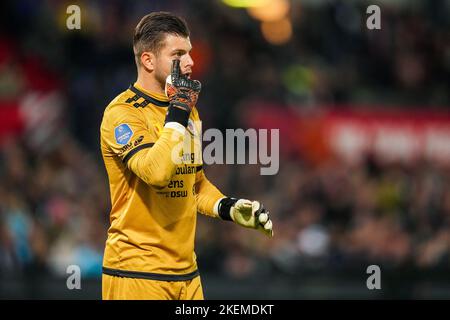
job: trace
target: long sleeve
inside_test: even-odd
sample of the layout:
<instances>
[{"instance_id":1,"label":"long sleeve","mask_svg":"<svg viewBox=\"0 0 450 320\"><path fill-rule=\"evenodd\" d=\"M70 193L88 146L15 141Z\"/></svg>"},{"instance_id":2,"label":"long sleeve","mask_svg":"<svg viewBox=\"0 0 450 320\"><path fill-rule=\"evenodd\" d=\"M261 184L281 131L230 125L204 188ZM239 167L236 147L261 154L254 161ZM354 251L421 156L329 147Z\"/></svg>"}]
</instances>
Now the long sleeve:
<instances>
[{"instance_id":1,"label":"long sleeve","mask_svg":"<svg viewBox=\"0 0 450 320\"><path fill-rule=\"evenodd\" d=\"M112 155L119 157L120 161L142 180L151 186L163 187L167 185L174 174L176 169L177 161L181 160L185 129L183 126L177 123L169 123L163 128L159 137L157 136L155 128L145 118L139 109L124 105L116 105L106 111L101 129L102 143L106 144Z\"/></svg>"},{"instance_id":2,"label":"long sleeve","mask_svg":"<svg viewBox=\"0 0 450 320\"><path fill-rule=\"evenodd\" d=\"M167 185L175 172L176 166L175 158L180 158L179 151L176 155L176 149L183 140L184 135L173 129L168 128L164 128L160 137L151 147L143 150L130 157L127 163L128 168L140 178L148 184L153 186L162 187Z\"/></svg>"},{"instance_id":3,"label":"long sleeve","mask_svg":"<svg viewBox=\"0 0 450 320\"><path fill-rule=\"evenodd\" d=\"M196 197L198 209L199 212L205 215L213 217L218 218L217 206L219 201L220 200L225 197L207 178L203 169L197 172L196 181Z\"/></svg>"}]
</instances>

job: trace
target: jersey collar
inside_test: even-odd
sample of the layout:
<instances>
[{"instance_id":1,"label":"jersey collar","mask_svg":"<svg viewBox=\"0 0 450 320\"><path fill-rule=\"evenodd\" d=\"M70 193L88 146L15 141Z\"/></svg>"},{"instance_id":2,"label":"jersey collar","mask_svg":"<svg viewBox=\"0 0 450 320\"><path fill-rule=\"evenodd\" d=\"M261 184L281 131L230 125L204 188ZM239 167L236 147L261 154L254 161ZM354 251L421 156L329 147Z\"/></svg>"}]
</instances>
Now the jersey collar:
<instances>
[{"instance_id":1,"label":"jersey collar","mask_svg":"<svg viewBox=\"0 0 450 320\"><path fill-rule=\"evenodd\" d=\"M131 84L129 87L130 90L140 97L148 101L154 105L161 107L168 107L169 105L169 101L167 97L165 95L153 93L146 91L142 88L135 84Z\"/></svg>"}]
</instances>

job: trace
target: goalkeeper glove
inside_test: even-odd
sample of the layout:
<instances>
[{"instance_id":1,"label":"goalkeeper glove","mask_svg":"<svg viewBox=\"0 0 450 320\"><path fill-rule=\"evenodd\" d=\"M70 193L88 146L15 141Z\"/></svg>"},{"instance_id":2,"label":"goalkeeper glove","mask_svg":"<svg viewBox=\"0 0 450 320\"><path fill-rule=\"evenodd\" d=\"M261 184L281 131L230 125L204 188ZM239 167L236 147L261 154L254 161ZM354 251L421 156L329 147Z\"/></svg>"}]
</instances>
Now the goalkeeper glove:
<instances>
[{"instance_id":1,"label":"goalkeeper glove","mask_svg":"<svg viewBox=\"0 0 450 320\"><path fill-rule=\"evenodd\" d=\"M269 213L260 202L243 199L225 198L219 202L218 212L220 217L224 220L234 221L236 223L247 228L252 228L262 232L269 237L273 236L272 222L269 216Z\"/></svg>"},{"instance_id":2,"label":"goalkeeper glove","mask_svg":"<svg viewBox=\"0 0 450 320\"><path fill-rule=\"evenodd\" d=\"M201 88L201 83L197 80L192 80L181 74L180 64L180 60L173 60L172 65L171 74L166 79L165 92L169 100L170 105L169 106L165 122L172 122L174 121L179 123L186 127L188 123L189 116L192 109L196 104Z\"/></svg>"}]
</instances>

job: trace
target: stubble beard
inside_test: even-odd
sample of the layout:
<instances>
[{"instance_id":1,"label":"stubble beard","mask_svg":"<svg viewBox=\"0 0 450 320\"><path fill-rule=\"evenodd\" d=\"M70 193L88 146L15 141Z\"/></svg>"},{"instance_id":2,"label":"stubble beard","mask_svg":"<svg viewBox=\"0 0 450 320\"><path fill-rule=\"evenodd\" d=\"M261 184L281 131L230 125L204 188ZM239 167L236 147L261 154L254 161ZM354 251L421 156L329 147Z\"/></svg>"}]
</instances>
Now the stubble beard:
<instances>
[{"instance_id":1,"label":"stubble beard","mask_svg":"<svg viewBox=\"0 0 450 320\"><path fill-rule=\"evenodd\" d=\"M165 90L165 86L167 75L166 75L162 72L160 70L156 70L155 74L155 78L157 82L160 86L161 90L164 92Z\"/></svg>"}]
</instances>

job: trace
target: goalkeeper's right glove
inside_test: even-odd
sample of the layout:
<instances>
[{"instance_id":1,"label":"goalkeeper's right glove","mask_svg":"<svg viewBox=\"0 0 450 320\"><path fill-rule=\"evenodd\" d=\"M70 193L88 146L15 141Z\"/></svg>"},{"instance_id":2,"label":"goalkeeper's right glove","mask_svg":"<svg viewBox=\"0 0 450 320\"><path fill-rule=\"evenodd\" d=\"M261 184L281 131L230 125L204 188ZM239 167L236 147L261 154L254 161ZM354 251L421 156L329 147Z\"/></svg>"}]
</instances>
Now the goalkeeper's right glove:
<instances>
[{"instance_id":1,"label":"goalkeeper's right glove","mask_svg":"<svg viewBox=\"0 0 450 320\"><path fill-rule=\"evenodd\" d=\"M243 199L227 198L223 198L219 203L218 212L220 217L224 220L229 220L247 228L257 229L269 237L273 237L273 227L272 222L269 216L269 213L260 202Z\"/></svg>"},{"instance_id":2,"label":"goalkeeper's right glove","mask_svg":"<svg viewBox=\"0 0 450 320\"><path fill-rule=\"evenodd\" d=\"M171 73L166 80L165 91L170 103L166 117L165 123L170 122L177 122L181 124L185 127L187 126L190 113L197 101L201 88L201 83L197 80L192 80L181 74L180 64L180 60L173 60L172 65Z\"/></svg>"}]
</instances>

